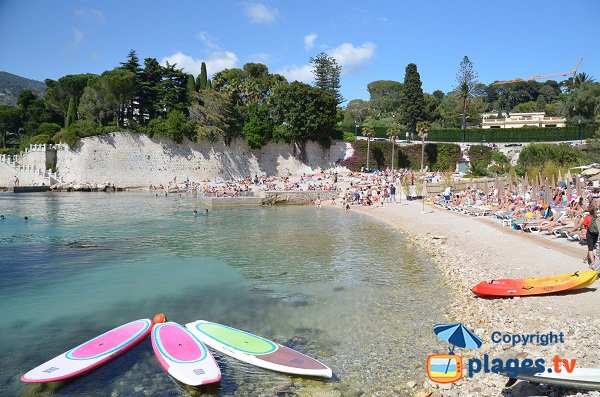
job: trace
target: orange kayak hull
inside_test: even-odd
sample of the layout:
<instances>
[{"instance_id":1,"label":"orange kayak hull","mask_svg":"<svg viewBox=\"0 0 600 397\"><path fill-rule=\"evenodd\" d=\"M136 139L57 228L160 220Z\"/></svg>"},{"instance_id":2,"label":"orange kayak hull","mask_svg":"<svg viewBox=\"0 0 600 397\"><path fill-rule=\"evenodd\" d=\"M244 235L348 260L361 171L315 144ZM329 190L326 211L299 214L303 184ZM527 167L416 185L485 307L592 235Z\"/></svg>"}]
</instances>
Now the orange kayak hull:
<instances>
[{"instance_id":1,"label":"orange kayak hull","mask_svg":"<svg viewBox=\"0 0 600 397\"><path fill-rule=\"evenodd\" d=\"M586 270L573 273L538 278L518 279L505 279L486 281L481 282L472 288L472 292L479 296L494 296L498 297L507 296L523 296L547 294L583 288L593 284L598 278L598 273L594 270Z\"/></svg>"}]
</instances>

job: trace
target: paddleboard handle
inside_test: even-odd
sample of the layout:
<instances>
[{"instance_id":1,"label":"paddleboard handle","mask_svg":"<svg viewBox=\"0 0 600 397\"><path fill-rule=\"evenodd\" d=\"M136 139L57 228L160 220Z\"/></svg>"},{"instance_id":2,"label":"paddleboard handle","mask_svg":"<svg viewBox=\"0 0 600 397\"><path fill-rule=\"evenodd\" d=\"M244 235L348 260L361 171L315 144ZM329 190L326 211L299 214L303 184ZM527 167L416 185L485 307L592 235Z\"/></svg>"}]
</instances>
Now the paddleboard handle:
<instances>
[{"instance_id":1,"label":"paddleboard handle","mask_svg":"<svg viewBox=\"0 0 600 397\"><path fill-rule=\"evenodd\" d=\"M167 320L167 318L165 314L163 313L157 313L153 318L153 324L165 323Z\"/></svg>"}]
</instances>

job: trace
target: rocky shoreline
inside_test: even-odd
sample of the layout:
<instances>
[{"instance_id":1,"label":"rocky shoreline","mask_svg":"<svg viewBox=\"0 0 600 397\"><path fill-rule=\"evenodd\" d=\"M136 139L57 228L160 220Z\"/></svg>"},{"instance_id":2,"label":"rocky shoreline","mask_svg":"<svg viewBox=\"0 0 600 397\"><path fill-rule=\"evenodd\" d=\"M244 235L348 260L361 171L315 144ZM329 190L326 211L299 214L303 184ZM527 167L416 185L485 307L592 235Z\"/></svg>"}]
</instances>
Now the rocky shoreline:
<instances>
[{"instance_id":1,"label":"rocky shoreline","mask_svg":"<svg viewBox=\"0 0 600 397\"><path fill-rule=\"evenodd\" d=\"M482 347L474 351L460 349L456 353L463 357L463 364L470 358L480 358L487 354L491 358L509 359L544 358L547 362L556 354L566 358L576 358L582 367L600 367L600 338L595 337L600 334L600 319L590 315L575 314L568 310L561 310L561 295L500 299L484 299L475 297L469 289L482 280L494 278L489 269L496 268L508 277L519 276L520 267L508 266L504 258L492 255L484 250L476 250L461 244L461 239L450 235L442 235L428 227L430 222L437 222L434 214L405 215L408 211L421 213L421 204L413 202L402 206L386 206L382 208L352 207L357 211L385 222L410 239L417 248L427 252L440 270L454 299L445 312L449 322L463 323L476 333L484 342ZM413 390L412 395L419 397L460 396L600 396L600 392L594 391L588 392L533 384L521 380L511 388L506 388L507 377L494 374L476 374L472 379L465 374L461 380L452 384L435 384L425 377L425 362L422 363L425 381L409 382L405 385ZM495 330L510 334L541 333L551 331L564 333L564 343L545 346L534 344L525 346L491 342L491 335ZM421 232L415 230L416 224L406 222L420 215L424 221L417 227ZM583 297L590 294L597 295L597 291L591 290L577 295ZM526 250L531 241L524 241L519 248ZM432 354L437 347L440 353L445 353L440 345L432 346ZM448 219L444 219L447 233L453 229L448 223ZM502 238L500 231L495 231L498 239ZM458 214L449 214L453 217L466 217ZM471 218L466 218L467 222L477 222ZM400 210L404 216L396 216Z\"/></svg>"}]
</instances>

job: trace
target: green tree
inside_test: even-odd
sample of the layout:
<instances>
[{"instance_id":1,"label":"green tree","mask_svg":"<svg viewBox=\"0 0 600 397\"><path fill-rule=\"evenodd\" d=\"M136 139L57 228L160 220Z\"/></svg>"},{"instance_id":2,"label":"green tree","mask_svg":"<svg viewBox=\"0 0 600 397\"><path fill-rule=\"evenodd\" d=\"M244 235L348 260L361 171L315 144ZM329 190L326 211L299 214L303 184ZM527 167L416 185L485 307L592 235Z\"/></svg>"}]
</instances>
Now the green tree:
<instances>
[{"instance_id":1,"label":"green tree","mask_svg":"<svg viewBox=\"0 0 600 397\"><path fill-rule=\"evenodd\" d=\"M271 98L274 118L276 125L274 136L276 140L283 140L298 143L310 140L322 141L332 138L336 133L336 108L337 102L332 93L296 81L290 84L281 84L276 87Z\"/></svg>"},{"instance_id":2,"label":"green tree","mask_svg":"<svg viewBox=\"0 0 600 397\"><path fill-rule=\"evenodd\" d=\"M372 109L378 112L377 116L381 116L383 114L390 113L394 114L398 112L401 105L401 101L402 83L396 81L386 80L377 80L379 81L374 81L368 84L367 89L370 95L370 102Z\"/></svg>"},{"instance_id":3,"label":"green tree","mask_svg":"<svg viewBox=\"0 0 600 397\"><path fill-rule=\"evenodd\" d=\"M407 127L408 131L412 134L416 131L416 123L423 118L424 104L424 99L420 77L417 67L414 63L409 63L406 68L403 88L401 93L400 102L400 122Z\"/></svg>"},{"instance_id":4,"label":"green tree","mask_svg":"<svg viewBox=\"0 0 600 397\"><path fill-rule=\"evenodd\" d=\"M136 79L134 73L118 68L102 73L100 83L106 96L106 100L111 103L114 113L116 119L117 127L123 126L127 115L127 108L135 94L136 84Z\"/></svg>"},{"instance_id":5,"label":"green tree","mask_svg":"<svg viewBox=\"0 0 600 397\"><path fill-rule=\"evenodd\" d=\"M69 101L68 109L65 121L65 127L68 127L69 125L77 120L77 105L75 97L71 96L70 100Z\"/></svg>"},{"instance_id":6,"label":"green tree","mask_svg":"<svg viewBox=\"0 0 600 397\"><path fill-rule=\"evenodd\" d=\"M473 65L467 56L464 56L459 68L459 71L456 76L457 84L455 89L462 103L462 116L461 129L464 131L466 127L467 108L469 104L469 101L473 99L475 95L475 89L477 82L477 74L473 69ZM464 132L463 133L463 143L465 139Z\"/></svg>"},{"instance_id":7,"label":"green tree","mask_svg":"<svg viewBox=\"0 0 600 397\"><path fill-rule=\"evenodd\" d=\"M106 125L114 115L114 110L116 106L115 99L102 82L101 77L90 81L88 85L85 89L80 101L78 109L79 114L86 119L92 120L101 125Z\"/></svg>"},{"instance_id":8,"label":"green tree","mask_svg":"<svg viewBox=\"0 0 600 397\"><path fill-rule=\"evenodd\" d=\"M190 100L191 101L195 96L196 88L195 80L194 76L190 74L189 76L188 74L187 89L187 93Z\"/></svg>"},{"instance_id":9,"label":"green tree","mask_svg":"<svg viewBox=\"0 0 600 397\"><path fill-rule=\"evenodd\" d=\"M140 85L140 115L143 120L151 120L157 117L157 116L162 110L160 106L161 89L160 85L162 80L163 72L163 68L162 67L155 58L146 58L144 61L144 67L142 71Z\"/></svg>"},{"instance_id":10,"label":"green tree","mask_svg":"<svg viewBox=\"0 0 600 397\"><path fill-rule=\"evenodd\" d=\"M244 125L243 130L244 137L249 146L254 149L258 149L267 144L272 138L274 126L273 121L270 116L269 107L266 105L260 105L254 104L249 107L248 112L249 115L248 120Z\"/></svg>"},{"instance_id":11,"label":"green tree","mask_svg":"<svg viewBox=\"0 0 600 397\"><path fill-rule=\"evenodd\" d=\"M21 125L21 111L16 107L5 105L0 105L0 136L2 139L2 147L6 149L6 142L8 137L12 135L16 136L18 132Z\"/></svg>"},{"instance_id":12,"label":"green tree","mask_svg":"<svg viewBox=\"0 0 600 397\"><path fill-rule=\"evenodd\" d=\"M358 126L362 125L369 114L370 105L370 101L365 101L361 99L355 99L350 101L349 101L344 112L344 121Z\"/></svg>"},{"instance_id":13,"label":"green tree","mask_svg":"<svg viewBox=\"0 0 600 397\"><path fill-rule=\"evenodd\" d=\"M191 121L181 111L175 110L170 113L166 119L159 117L150 121L146 129L147 132L150 137L166 137L171 139L176 143L182 143L184 138L195 140L196 136L196 127L195 122Z\"/></svg>"},{"instance_id":14,"label":"green tree","mask_svg":"<svg viewBox=\"0 0 600 397\"><path fill-rule=\"evenodd\" d=\"M201 62L201 71L196 80L196 90L198 91L203 90L208 88L207 85L208 81L207 76L207 71L205 62Z\"/></svg>"},{"instance_id":15,"label":"green tree","mask_svg":"<svg viewBox=\"0 0 600 397\"><path fill-rule=\"evenodd\" d=\"M140 100L142 93L141 86L143 71L140 65L138 56L135 50L131 49L128 54L126 62L121 62L120 70L121 69L131 72L135 77L135 85L133 90L133 94L125 111L126 113L126 118L131 121L136 114L138 118L138 122L142 123L142 117L140 111Z\"/></svg>"},{"instance_id":16,"label":"green tree","mask_svg":"<svg viewBox=\"0 0 600 397\"><path fill-rule=\"evenodd\" d=\"M336 104L340 104L345 101L340 91L341 85L340 81L341 75L341 66L337 64L336 60L325 53L323 52L314 57L309 58L313 68L313 72L315 79L314 86L332 94L336 100Z\"/></svg>"},{"instance_id":17,"label":"green tree","mask_svg":"<svg viewBox=\"0 0 600 397\"><path fill-rule=\"evenodd\" d=\"M214 142L220 140L228 144L232 140L231 126L234 122L233 115L233 104L231 98L228 94L211 90L204 90L197 93L195 99L192 103L189 109L190 119L197 121L196 128L196 140L201 140L206 139Z\"/></svg>"},{"instance_id":18,"label":"green tree","mask_svg":"<svg viewBox=\"0 0 600 397\"><path fill-rule=\"evenodd\" d=\"M56 81L48 79L45 82L48 88L45 97L46 104L51 110L55 111L61 115L63 122L66 118L70 98L73 97L77 100L81 99L82 94L90 79L91 79L97 76L93 74L80 74L76 75L68 75L60 78Z\"/></svg>"}]
</instances>

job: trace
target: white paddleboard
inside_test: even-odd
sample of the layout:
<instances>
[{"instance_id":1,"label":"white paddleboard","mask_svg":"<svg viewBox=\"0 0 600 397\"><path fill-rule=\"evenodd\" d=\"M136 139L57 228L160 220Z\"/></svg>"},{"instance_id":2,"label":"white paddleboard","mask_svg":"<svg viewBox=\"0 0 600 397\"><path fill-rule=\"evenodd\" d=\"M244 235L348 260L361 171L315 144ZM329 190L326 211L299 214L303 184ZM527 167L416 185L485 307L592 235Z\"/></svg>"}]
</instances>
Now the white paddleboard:
<instances>
[{"instance_id":1,"label":"white paddleboard","mask_svg":"<svg viewBox=\"0 0 600 397\"><path fill-rule=\"evenodd\" d=\"M196 338L193 334L184 327L174 322L167 322L154 325L151 335L153 349L158 360L166 371L177 380L188 385L197 386L212 383L219 382L221 378L221 372L214 358L203 343Z\"/></svg>"},{"instance_id":2,"label":"white paddleboard","mask_svg":"<svg viewBox=\"0 0 600 397\"><path fill-rule=\"evenodd\" d=\"M275 371L299 375L332 378L332 372L330 368L318 361L301 353L256 335L220 324L199 320L185 325L191 333L211 348L244 362L263 368Z\"/></svg>"},{"instance_id":3,"label":"white paddleboard","mask_svg":"<svg viewBox=\"0 0 600 397\"><path fill-rule=\"evenodd\" d=\"M152 324L149 319L140 319L120 326L90 340L44 363L24 374L20 379L24 382L50 382L64 380L90 371L108 362L129 349L142 340L150 332Z\"/></svg>"}]
</instances>

